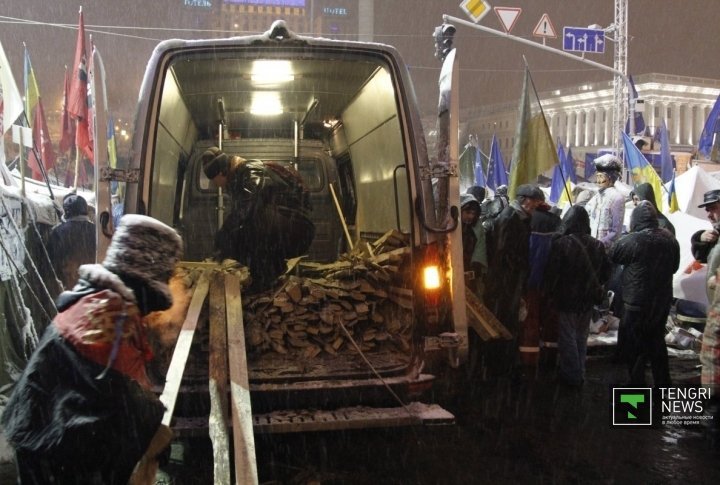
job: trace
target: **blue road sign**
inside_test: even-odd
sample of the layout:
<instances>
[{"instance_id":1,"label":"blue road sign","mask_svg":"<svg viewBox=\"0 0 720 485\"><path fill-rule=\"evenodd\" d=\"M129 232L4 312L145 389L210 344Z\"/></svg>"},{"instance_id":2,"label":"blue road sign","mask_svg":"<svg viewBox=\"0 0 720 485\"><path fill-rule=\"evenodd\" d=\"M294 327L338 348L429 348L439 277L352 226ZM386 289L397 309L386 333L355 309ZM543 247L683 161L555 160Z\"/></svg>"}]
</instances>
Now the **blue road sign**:
<instances>
[{"instance_id":1,"label":"blue road sign","mask_svg":"<svg viewBox=\"0 0 720 485\"><path fill-rule=\"evenodd\" d=\"M582 28L576 27L566 27L563 28L563 51L571 51L595 53L604 53L605 47L605 34L603 30L597 29Z\"/></svg>"}]
</instances>

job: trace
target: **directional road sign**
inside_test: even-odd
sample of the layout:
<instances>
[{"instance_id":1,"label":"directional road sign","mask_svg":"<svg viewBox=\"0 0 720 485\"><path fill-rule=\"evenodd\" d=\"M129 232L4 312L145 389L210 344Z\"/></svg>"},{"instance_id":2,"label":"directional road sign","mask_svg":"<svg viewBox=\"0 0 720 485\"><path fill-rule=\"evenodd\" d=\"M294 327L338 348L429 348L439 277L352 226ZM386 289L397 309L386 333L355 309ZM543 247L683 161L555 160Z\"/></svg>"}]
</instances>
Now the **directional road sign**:
<instances>
[{"instance_id":1,"label":"directional road sign","mask_svg":"<svg viewBox=\"0 0 720 485\"><path fill-rule=\"evenodd\" d=\"M594 53L604 53L605 47L605 34L603 30L599 29L595 29L574 27L566 27L563 28L563 51L572 51Z\"/></svg>"},{"instance_id":2,"label":"directional road sign","mask_svg":"<svg viewBox=\"0 0 720 485\"><path fill-rule=\"evenodd\" d=\"M474 22L478 22L491 10L491 6L484 0L465 0L459 5L471 18Z\"/></svg>"}]
</instances>

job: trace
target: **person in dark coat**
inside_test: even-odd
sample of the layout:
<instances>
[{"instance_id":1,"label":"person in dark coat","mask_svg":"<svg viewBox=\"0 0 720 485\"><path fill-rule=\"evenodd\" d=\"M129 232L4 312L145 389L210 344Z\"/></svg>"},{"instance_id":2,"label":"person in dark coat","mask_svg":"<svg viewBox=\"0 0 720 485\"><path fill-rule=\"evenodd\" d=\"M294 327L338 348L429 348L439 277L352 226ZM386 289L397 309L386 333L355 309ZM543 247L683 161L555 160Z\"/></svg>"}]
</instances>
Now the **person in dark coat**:
<instances>
[{"instance_id":1,"label":"person in dark coat","mask_svg":"<svg viewBox=\"0 0 720 485\"><path fill-rule=\"evenodd\" d=\"M483 288L482 284L484 275L486 271L487 262L485 256L485 248L484 233L482 225L479 221L480 213L480 204L473 195L466 193L461 195L461 216L463 251L463 260L466 284L474 293L481 295Z\"/></svg>"},{"instance_id":2,"label":"person in dark coat","mask_svg":"<svg viewBox=\"0 0 720 485\"><path fill-rule=\"evenodd\" d=\"M571 207L563 218L561 227L553 241L544 274L544 288L552 306L557 311L559 327L558 347L559 359L559 378L564 382L573 386L581 385L584 381L587 340L593 305L599 304L604 292L603 286L609 278L611 266L603 244L591 236L589 215L583 207L575 205Z\"/></svg>"},{"instance_id":3,"label":"person in dark coat","mask_svg":"<svg viewBox=\"0 0 720 485\"><path fill-rule=\"evenodd\" d=\"M635 206L641 201L645 200L651 203L657 212L659 227L667 230L675 236L676 234L674 226L669 220L661 211L657 206L655 198L654 190L651 184L647 183L643 183L636 186L631 193L631 196Z\"/></svg>"},{"instance_id":4,"label":"person in dark coat","mask_svg":"<svg viewBox=\"0 0 720 485\"><path fill-rule=\"evenodd\" d=\"M15 450L20 484L58 484L125 485L151 443L161 449L170 442L171 432L160 424L165 408L151 389L145 366L152 357L143 317L153 311L170 308L172 300L168 282L182 253L182 240L173 229L154 219L140 215L125 215L114 235L102 264L83 265L79 269L80 278L74 290L63 292L56 302L59 312L48 327L15 386L2 416L4 434Z\"/></svg>"},{"instance_id":5,"label":"person in dark coat","mask_svg":"<svg viewBox=\"0 0 720 485\"><path fill-rule=\"evenodd\" d=\"M651 362L654 387L670 387L667 350L664 339L666 322L673 298L672 279L679 266L679 244L668 231L659 228L656 210L648 201L641 201L631 214L630 231L613 245L609 253L611 261L624 266L622 276L624 310L620 330L623 335L621 352L628 366L631 386L644 386L646 360Z\"/></svg>"},{"instance_id":6,"label":"person in dark coat","mask_svg":"<svg viewBox=\"0 0 720 485\"><path fill-rule=\"evenodd\" d=\"M544 200L543 192L536 186L524 183L517 188L515 200L502 210L493 223L492 248L488 247L488 274L484 296L485 305L511 333L514 337L513 341L494 342L488 349L486 364L490 374L496 376L509 373L514 365L517 352L517 338L519 330L519 313L521 306L521 298L525 291L530 266L529 261L530 219L533 212Z\"/></svg>"},{"instance_id":7,"label":"person in dark coat","mask_svg":"<svg viewBox=\"0 0 720 485\"><path fill-rule=\"evenodd\" d=\"M86 200L80 195L70 193L63 198L64 222L53 228L49 236L47 248L49 257L55 271L62 284L64 289L72 289L78 280L78 268L83 264L95 263L96 239L96 226L88 219L88 206Z\"/></svg>"},{"instance_id":8,"label":"person in dark coat","mask_svg":"<svg viewBox=\"0 0 720 485\"><path fill-rule=\"evenodd\" d=\"M310 208L308 194L298 173L294 170L277 163L248 160L228 154L213 146L202 154L203 172L216 186L226 189L232 198L232 206L216 236L215 243L217 259L233 258L249 268L252 280L251 291L259 291L269 288L286 269L285 260L306 254L314 237L315 228L308 215Z\"/></svg>"}]
</instances>

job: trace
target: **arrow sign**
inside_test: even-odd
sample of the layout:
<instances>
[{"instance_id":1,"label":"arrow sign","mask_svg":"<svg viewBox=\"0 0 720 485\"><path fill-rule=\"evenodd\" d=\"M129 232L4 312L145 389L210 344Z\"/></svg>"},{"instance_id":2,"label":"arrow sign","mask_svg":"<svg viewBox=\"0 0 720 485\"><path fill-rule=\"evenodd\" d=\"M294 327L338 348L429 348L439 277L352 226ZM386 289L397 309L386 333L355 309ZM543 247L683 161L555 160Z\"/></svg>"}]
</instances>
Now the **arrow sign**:
<instances>
[{"instance_id":1,"label":"arrow sign","mask_svg":"<svg viewBox=\"0 0 720 485\"><path fill-rule=\"evenodd\" d=\"M494 10L507 34L508 32L509 34L522 11L522 8L510 7L494 7Z\"/></svg>"},{"instance_id":2,"label":"arrow sign","mask_svg":"<svg viewBox=\"0 0 720 485\"><path fill-rule=\"evenodd\" d=\"M490 11L491 7L485 0L465 0L459 5L470 17L474 22L478 22Z\"/></svg>"},{"instance_id":3,"label":"arrow sign","mask_svg":"<svg viewBox=\"0 0 720 485\"><path fill-rule=\"evenodd\" d=\"M540 20L533 31L533 35L538 37L549 38L556 38L557 36L555 29L547 13L544 13Z\"/></svg>"},{"instance_id":4,"label":"arrow sign","mask_svg":"<svg viewBox=\"0 0 720 485\"><path fill-rule=\"evenodd\" d=\"M605 45L605 30L597 29L570 27L565 26L563 30L563 50L568 51L595 53L604 53Z\"/></svg>"}]
</instances>

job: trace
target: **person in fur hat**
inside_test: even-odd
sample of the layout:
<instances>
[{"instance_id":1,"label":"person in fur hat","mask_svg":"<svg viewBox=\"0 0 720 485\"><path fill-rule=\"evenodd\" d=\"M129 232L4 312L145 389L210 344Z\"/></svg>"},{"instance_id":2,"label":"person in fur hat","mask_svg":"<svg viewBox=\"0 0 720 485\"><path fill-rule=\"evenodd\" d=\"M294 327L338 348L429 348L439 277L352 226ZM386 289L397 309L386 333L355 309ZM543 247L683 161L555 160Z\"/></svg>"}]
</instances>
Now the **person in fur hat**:
<instances>
[{"instance_id":1,"label":"person in fur hat","mask_svg":"<svg viewBox=\"0 0 720 485\"><path fill-rule=\"evenodd\" d=\"M143 318L148 313L169 308L173 302L168 283L182 254L182 240L172 228L150 217L139 215L125 215L114 235L103 263L79 266L79 282L73 290L62 292L57 301L58 313L46 330L14 388L2 417L5 436L15 449L19 482L37 484L127 484L135 466L151 445L164 448L172 437L168 428L160 426L165 407L151 390L145 366L152 357Z\"/></svg>"},{"instance_id":2,"label":"person in fur hat","mask_svg":"<svg viewBox=\"0 0 720 485\"><path fill-rule=\"evenodd\" d=\"M585 207L590 217L591 235L602 242L607 250L622 234L625 207L625 197L613 186L621 175L622 167L617 157L607 154L595 159L596 172L596 182L599 187L598 193L589 201Z\"/></svg>"}]
</instances>

